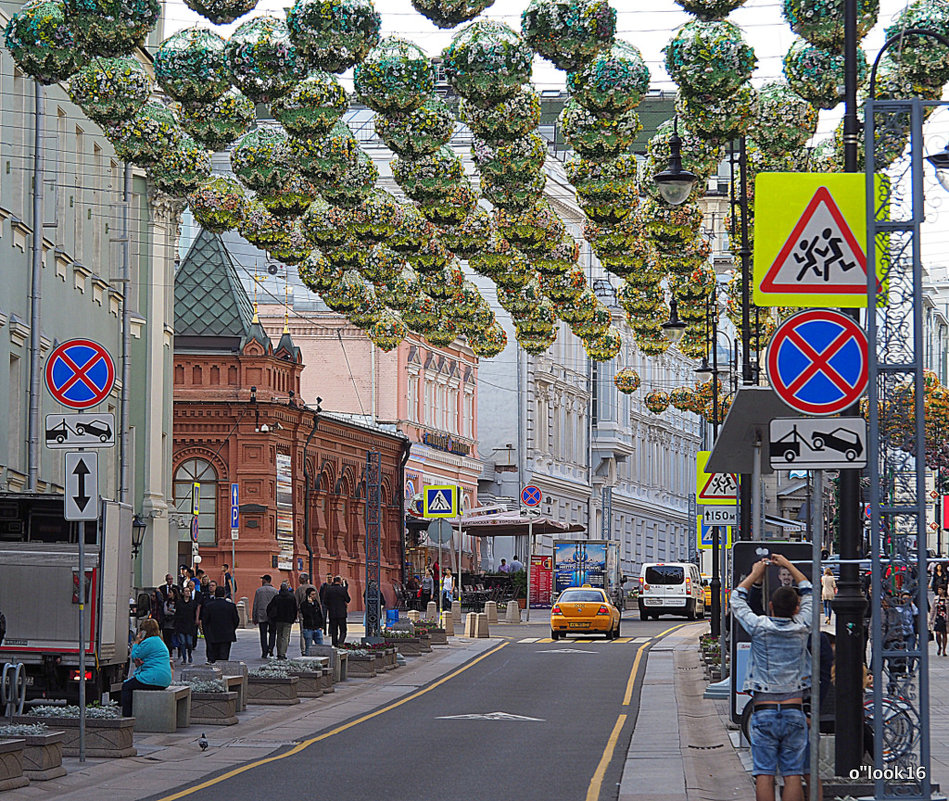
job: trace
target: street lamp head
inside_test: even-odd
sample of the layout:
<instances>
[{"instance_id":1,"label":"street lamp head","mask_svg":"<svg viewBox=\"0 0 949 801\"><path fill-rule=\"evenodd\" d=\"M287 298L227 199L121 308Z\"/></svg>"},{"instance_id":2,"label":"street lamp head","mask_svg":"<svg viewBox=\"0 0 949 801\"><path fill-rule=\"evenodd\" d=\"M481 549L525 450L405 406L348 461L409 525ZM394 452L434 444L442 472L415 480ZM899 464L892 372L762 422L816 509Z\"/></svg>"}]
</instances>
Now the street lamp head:
<instances>
[{"instance_id":1,"label":"street lamp head","mask_svg":"<svg viewBox=\"0 0 949 801\"><path fill-rule=\"evenodd\" d=\"M935 169L937 179L942 187L949 193L949 143L942 151L925 157Z\"/></svg>"},{"instance_id":2,"label":"street lamp head","mask_svg":"<svg viewBox=\"0 0 949 801\"><path fill-rule=\"evenodd\" d=\"M148 527L146 522L137 514L134 514L132 522L132 554L133 558L137 557L139 553L145 537Z\"/></svg>"},{"instance_id":3,"label":"street lamp head","mask_svg":"<svg viewBox=\"0 0 949 801\"><path fill-rule=\"evenodd\" d=\"M698 179L695 174L682 168L681 153L681 140L677 132L677 117L674 121L674 131L672 136L669 140L670 154L667 168L654 176L654 180L658 187L662 197L669 205L680 205L688 199Z\"/></svg>"},{"instance_id":4,"label":"street lamp head","mask_svg":"<svg viewBox=\"0 0 949 801\"><path fill-rule=\"evenodd\" d=\"M670 319L662 324L663 335L672 345L676 345L682 337L686 328L686 324L678 317L677 310L677 300L673 297L670 306Z\"/></svg>"},{"instance_id":5,"label":"street lamp head","mask_svg":"<svg viewBox=\"0 0 949 801\"><path fill-rule=\"evenodd\" d=\"M703 356L701 363L698 367L695 368L695 373L698 380L705 381L711 378L713 374L713 371L708 362L707 357Z\"/></svg>"}]
</instances>

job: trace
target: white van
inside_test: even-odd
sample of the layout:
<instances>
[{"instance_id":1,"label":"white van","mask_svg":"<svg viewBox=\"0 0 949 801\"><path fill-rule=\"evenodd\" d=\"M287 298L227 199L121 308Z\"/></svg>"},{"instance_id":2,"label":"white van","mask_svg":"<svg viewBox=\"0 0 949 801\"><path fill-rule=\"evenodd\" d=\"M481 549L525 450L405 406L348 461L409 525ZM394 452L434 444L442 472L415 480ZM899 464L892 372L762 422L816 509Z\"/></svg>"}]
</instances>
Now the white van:
<instances>
[{"instance_id":1,"label":"white van","mask_svg":"<svg viewBox=\"0 0 949 801\"><path fill-rule=\"evenodd\" d=\"M662 614L676 614L683 615L692 620L705 617L704 592L698 567L691 563L648 563L643 565L640 578L640 590L638 603L641 621L653 617L657 618Z\"/></svg>"}]
</instances>

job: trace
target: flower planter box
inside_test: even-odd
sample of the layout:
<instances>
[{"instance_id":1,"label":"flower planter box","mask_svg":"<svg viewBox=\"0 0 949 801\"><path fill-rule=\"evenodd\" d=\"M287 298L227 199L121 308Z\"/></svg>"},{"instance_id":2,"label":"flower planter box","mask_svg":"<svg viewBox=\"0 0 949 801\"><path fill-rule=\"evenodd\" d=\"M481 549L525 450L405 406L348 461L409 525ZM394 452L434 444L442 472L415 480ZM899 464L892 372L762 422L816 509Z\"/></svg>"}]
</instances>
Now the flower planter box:
<instances>
[{"instance_id":1,"label":"flower planter box","mask_svg":"<svg viewBox=\"0 0 949 801\"><path fill-rule=\"evenodd\" d=\"M447 632L442 628L441 630L430 630L429 632L431 645L448 645Z\"/></svg>"},{"instance_id":2,"label":"flower planter box","mask_svg":"<svg viewBox=\"0 0 949 801\"><path fill-rule=\"evenodd\" d=\"M64 733L60 731L50 731L43 734L22 736L26 744L23 751L23 767L24 775L31 781L44 781L54 779L66 775L67 771L62 765Z\"/></svg>"},{"instance_id":3,"label":"flower planter box","mask_svg":"<svg viewBox=\"0 0 949 801\"><path fill-rule=\"evenodd\" d=\"M240 698L239 692L211 693L198 693L192 692L191 701L191 716L190 721L192 725L234 725L238 723L237 714L239 710Z\"/></svg>"},{"instance_id":4,"label":"flower planter box","mask_svg":"<svg viewBox=\"0 0 949 801\"><path fill-rule=\"evenodd\" d=\"M324 667L320 680L321 687L324 694L335 692L334 679L335 674L331 667Z\"/></svg>"},{"instance_id":5,"label":"flower planter box","mask_svg":"<svg viewBox=\"0 0 949 801\"><path fill-rule=\"evenodd\" d=\"M297 695L302 698L313 698L320 697L324 692L322 679L323 671L306 671L292 674L299 679L297 686Z\"/></svg>"},{"instance_id":6,"label":"flower planter box","mask_svg":"<svg viewBox=\"0 0 949 801\"><path fill-rule=\"evenodd\" d=\"M419 649L421 653L432 653L432 640L430 634L425 634L427 635L422 635L419 639Z\"/></svg>"},{"instance_id":7,"label":"flower planter box","mask_svg":"<svg viewBox=\"0 0 949 801\"><path fill-rule=\"evenodd\" d=\"M375 657L370 655L364 656L357 656L349 653L348 668L348 675L351 677L363 678L364 677L376 677L376 672L375 668L376 662Z\"/></svg>"},{"instance_id":8,"label":"flower planter box","mask_svg":"<svg viewBox=\"0 0 949 801\"><path fill-rule=\"evenodd\" d=\"M393 670L398 667L397 656L397 649L390 647L386 647L383 651L386 670Z\"/></svg>"},{"instance_id":9,"label":"flower planter box","mask_svg":"<svg viewBox=\"0 0 949 801\"><path fill-rule=\"evenodd\" d=\"M270 705L293 705L301 703L297 691L297 685L299 681L298 676L278 677L259 677L251 675L248 678L248 695L247 700L249 704Z\"/></svg>"},{"instance_id":10,"label":"flower planter box","mask_svg":"<svg viewBox=\"0 0 949 801\"><path fill-rule=\"evenodd\" d=\"M371 653L375 661L374 666L377 674L381 674L387 671L386 662L386 657L382 650L377 650Z\"/></svg>"},{"instance_id":11,"label":"flower planter box","mask_svg":"<svg viewBox=\"0 0 949 801\"><path fill-rule=\"evenodd\" d=\"M133 745L133 731L135 719L131 717L111 718L103 719L86 717L86 756L94 758L122 758L136 756L137 752ZM62 754L70 757L79 755L79 718L67 718L28 716L15 716L11 722L33 724L44 723L52 730L62 734Z\"/></svg>"},{"instance_id":12,"label":"flower planter box","mask_svg":"<svg viewBox=\"0 0 949 801\"><path fill-rule=\"evenodd\" d=\"M395 647L403 656L419 656L421 652L420 638L399 638L401 639L386 640L386 645Z\"/></svg>"},{"instance_id":13,"label":"flower planter box","mask_svg":"<svg viewBox=\"0 0 949 801\"><path fill-rule=\"evenodd\" d=\"M10 739L0 739L0 791L4 791L23 787L29 784L29 779L24 773L23 755L25 744L24 738L12 738Z\"/></svg>"}]
</instances>

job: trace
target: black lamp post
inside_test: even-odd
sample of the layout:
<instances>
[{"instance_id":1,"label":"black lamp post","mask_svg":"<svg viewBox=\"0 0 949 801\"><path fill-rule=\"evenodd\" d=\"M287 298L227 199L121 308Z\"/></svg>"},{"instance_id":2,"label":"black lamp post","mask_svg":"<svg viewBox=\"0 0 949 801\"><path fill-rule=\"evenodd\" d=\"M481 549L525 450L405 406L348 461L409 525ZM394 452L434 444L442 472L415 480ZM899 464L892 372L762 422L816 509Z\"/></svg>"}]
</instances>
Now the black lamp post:
<instances>
[{"instance_id":1,"label":"black lamp post","mask_svg":"<svg viewBox=\"0 0 949 801\"><path fill-rule=\"evenodd\" d=\"M683 169L681 158L681 140L677 132L677 117L674 117L674 126L673 135L669 140L670 154L667 169L655 175L654 179L664 200L671 205L680 205L687 200L699 178L690 171Z\"/></svg>"}]
</instances>

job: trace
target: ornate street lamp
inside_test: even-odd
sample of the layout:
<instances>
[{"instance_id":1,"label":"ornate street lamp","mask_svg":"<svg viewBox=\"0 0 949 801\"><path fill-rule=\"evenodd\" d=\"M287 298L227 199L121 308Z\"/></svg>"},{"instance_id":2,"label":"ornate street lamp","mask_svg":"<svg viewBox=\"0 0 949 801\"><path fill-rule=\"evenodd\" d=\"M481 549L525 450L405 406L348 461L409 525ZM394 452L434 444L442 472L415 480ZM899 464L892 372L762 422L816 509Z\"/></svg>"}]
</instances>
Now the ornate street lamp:
<instances>
[{"instance_id":1,"label":"ornate street lamp","mask_svg":"<svg viewBox=\"0 0 949 801\"><path fill-rule=\"evenodd\" d=\"M944 189L949 193L949 143L941 152L927 156L926 159L935 169L937 180Z\"/></svg>"},{"instance_id":2,"label":"ornate street lamp","mask_svg":"<svg viewBox=\"0 0 949 801\"><path fill-rule=\"evenodd\" d=\"M677 132L677 117L674 117L674 131L669 140L670 154L667 169L654 176L654 180L658 187L663 199L670 205L680 205L686 201L699 178L690 171L683 169L681 158L681 140Z\"/></svg>"},{"instance_id":3,"label":"ornate street lamp","mask_svg":"<svg viewBox=\"0 0 949 801\"><path fill-rule=\"evenodd\" d=\"M138 514L134 514L132 522L132 558L134 559L138 557L142 545L147 532L148 525Z\"/></svg>"},{"instance_id":4,"label":"ornate street lamp","mask_svg":"<svg viewBox=\"0 0 949 801\"><path fill-rule=\"evenodd\" d=\"M677 302L674 296L670 304L670 319L661 325L664 337L674 346L679 342L685 332L686 326L685 322L680 319L677 312Z\"/></svg>"}]
</instances>

